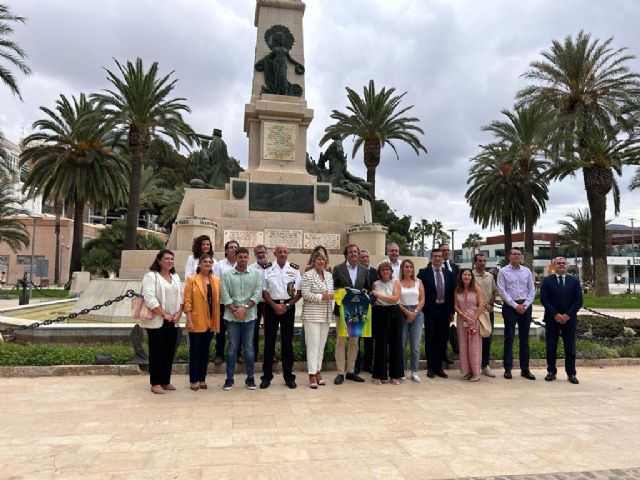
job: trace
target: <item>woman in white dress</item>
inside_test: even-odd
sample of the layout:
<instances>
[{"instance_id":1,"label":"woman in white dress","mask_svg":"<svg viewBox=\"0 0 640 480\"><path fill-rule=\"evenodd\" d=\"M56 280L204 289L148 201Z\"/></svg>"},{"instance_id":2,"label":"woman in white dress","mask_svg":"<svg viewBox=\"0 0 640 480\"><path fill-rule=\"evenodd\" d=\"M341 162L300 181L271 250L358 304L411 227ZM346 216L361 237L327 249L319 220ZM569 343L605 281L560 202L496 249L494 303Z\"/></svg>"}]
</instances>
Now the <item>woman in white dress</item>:
<instances>
[{"instance_id":1,"label":"woman in white dress","mask_svg":"<svg viewBox=\"0 0 640 480\"><path fill-rule=\"evenodd\" d=\"M197 268L199 264L199 260L202 255L206 253L210 255L213 258L214 253L210 237L207 235L202 235L194 238L192 248L192 255L189 256L186 263L184 276L185 280L190 276L196 273ZM213 259L213 264L214 266L217 260Z\"/></svg>"}]
</instances>

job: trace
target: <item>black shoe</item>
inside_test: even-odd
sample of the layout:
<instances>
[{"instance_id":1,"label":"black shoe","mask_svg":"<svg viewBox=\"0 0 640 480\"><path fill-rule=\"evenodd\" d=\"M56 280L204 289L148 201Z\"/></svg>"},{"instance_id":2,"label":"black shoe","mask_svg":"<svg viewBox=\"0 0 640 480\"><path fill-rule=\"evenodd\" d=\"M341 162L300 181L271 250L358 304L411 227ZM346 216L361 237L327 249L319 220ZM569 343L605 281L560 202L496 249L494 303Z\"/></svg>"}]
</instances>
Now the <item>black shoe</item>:
<instances>
[{"instance_id":1,"label":"black shoe","mask_svg":"<svg viewBox=\"0 0 640 480\"><path fill-rule=\"evenodd\" d=\"M436 375L435 375L434 371L430 370L427 370L427 377L432 379L435 378Z\"/></svg>"},{"instance_id":2,"label":"black shoe","mask_svg":"<svg viewBox=\"0 0 640 480\"><path fill-rule=\"evenodd\" d=\"M505 370L503 375L505 379L512 379L512 375L510 370Z\"/></svg>"},{"instance_id":3,"label":"black shoe","mask_svg":"<svg viewBox=\"0 0 640 480\"><path fill-rule=\"evenodd\" d=\"M351 380L360 383L364 383L365 381L365 379L361 377L356 373L351 373L347 372L345 377L347 380Z\"/></svg>"},{"instance_id":4,"label":"black shoe","mask_svg":"<svg viewBox=\"0 0 640 480\"><path fill-rule=\"evenodd\" d=\"M554 373L549 372L545 377L545 381L551 382L552 381L556 380L556 374Z\"/></svg>"},{"instance_id":5,"label":"black shoe","mask_svg":"<svg viewBox=\"0 0 640 480\"><path fill-rule=\"evenodd\" d=\"M294 379L286 379L285 382L286 386L291 389L295 389L297 386L297 385Z\"/></svg>"},{"instance_id":6,"label":"black shoe","mask_svg":"<svg viewBox=\"0 0 640 480\"><path fill-rule=\"evenodd\" d=\"M577 375L569 375L568 377L568 381L573 384L579 384L579 382L576 376Z\"/></svg>"},{"instance_id":7,"label":"black shoe","mask_svg":"<svg viewBox=\"0 0 640 480\"><path fill-rule=\"evenodd\" d=\"M445 373L444 370L440 370L435 372L435 375L442 378L448 378L448 374Z\"/></svg>"},{"instance_id":8,"label":"black shoe","mask_svg":"<svg viewBox=\"0 0 640 480\"><path fill-rule=\"evenodd\" d=\"M525 369L521 371L521 376L529 380L534 380L536 379L535 375L532 374L530 370L526 369Z\"/></svg>"},{"instance_id":9,"label":"black shoe","mask_svg":"<svg viewBox=\"0 0 640 480\"><path fill-rule=\"evenodd\" d=\"M265 378L264 377L261 381L259 388L261 389L265 389L269 388L270 384L270 380Z\"/></svg>"},{"instance_id":10,"label":"black shoe","mask_svg":"<svg viewBox=\"0 0 640 480\"><path fill-rule=\"evenodd\" d=\"M337 385L339 385L343 383L344 382L345 376L342 374L338 374L334 380L334 384Z\"/></svg>"}]
</instances>

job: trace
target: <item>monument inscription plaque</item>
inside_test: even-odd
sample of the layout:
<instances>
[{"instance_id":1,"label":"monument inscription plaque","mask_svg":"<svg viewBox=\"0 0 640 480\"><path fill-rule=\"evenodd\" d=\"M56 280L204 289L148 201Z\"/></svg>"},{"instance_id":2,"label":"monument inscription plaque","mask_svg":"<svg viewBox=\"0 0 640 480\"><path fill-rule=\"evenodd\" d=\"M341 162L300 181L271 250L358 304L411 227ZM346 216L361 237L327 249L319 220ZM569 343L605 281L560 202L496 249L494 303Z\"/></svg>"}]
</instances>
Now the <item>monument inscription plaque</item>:
<instances>
[{"instance_id":1,"label":"monument inscription plaque","mask_svg":"<svg viewBox=\"0 0 640 480\"><path fill-rule=\"evenodd\" d=\"M262 231L229 230L225 229L223 234L224 242L225 243L231 240L236 240L242 247L252 248L259 244L264 244L264 232Z\"/></svg>"},{"instance_id":2,"label":"monument inscription plaque","mask_svg":"<svg viewBox=\"0 0 640 480\"><path fill-rule=\"evenodd\" d=\"M295 156L296 134L297 126L291 123L273 122L264 122L263 127L263 131L264 159L268 160L283 161L295 161Z\"/></svg>"},{"instance_id":3,"label":"monument inscription plaque","mask_svg":"<svg viewBox=\"0 0 640 480\"><path fill-rule=\"evenodd\" d=\"M304 249L312 249L320 244L329 250L340 250L340 234L320 233L304 233Z\"/></svg>"},{"instance_id":4,"label":"monument inscription plaque","mask_svg":"<svg viewBox=\"0 0 640 480\"><path fill-rule=\"evenodd\" d=\"M290 248L301 249L303 244L303 230L273 229L267 229L264 231L265 245L269 248L273 248L280 244L284 244Z\"/></svg>"}]
</instances>

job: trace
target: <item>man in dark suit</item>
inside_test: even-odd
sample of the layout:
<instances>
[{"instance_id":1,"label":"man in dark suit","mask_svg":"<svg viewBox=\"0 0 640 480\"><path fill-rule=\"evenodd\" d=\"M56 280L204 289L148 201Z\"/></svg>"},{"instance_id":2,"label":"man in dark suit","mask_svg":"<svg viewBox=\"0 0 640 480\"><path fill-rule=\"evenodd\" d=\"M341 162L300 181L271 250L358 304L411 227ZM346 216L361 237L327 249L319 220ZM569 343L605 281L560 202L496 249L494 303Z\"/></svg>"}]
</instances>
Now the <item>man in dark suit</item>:
<instances>
[{"instance_id":1,"label":"man in dark suit","mask_svg":"<svg viewBox=\"0 0 640 480\"><path fill-rule=\"evenodd\" d=\"M334 267L333 272L334 290L341 288L349 288L370 290L369 273L367 269L359 263L359 257L360 251L358 246L354 244L350 244L345 247L344 254L346 261ZM361 383L366 381L355 372L355 367L358 350L358 345L359 337L348 337L348 343L346 363L345 362L345 349L346 337L337 336L335 350L335 356L337 368L337 375L333 383L338 385L343 383L345 379ZM339 310L336 304L333 314L339 317Z\"/></svg>"},{"instance_id":2,"label":"man in dark suit","mask_svg":"<svg viewBox=\"0 0 640 480\"><path fill-rule=\"evenodd\" d=\"M546 343L547 370L546 381L552 381L556 379L557 371L556 367L557 345L560 334L563 341L565 353L565 369L569 383L578 384L575 366L577 313L582 306L583 300L580 282L574 277L567 274L567 265L565 257L558 257L553 261L555 273L544 278L541 285L541 302L545 309L544 320L546 327L545 337Z\"/></svg>"},{"instance_id":3,"label":"man in dark suit","mask_svg":"<svg viewBox=\"0 0 640 480\"><path fill-rule=\"evenodd\" d=\"M457 281L460 265L455 264L453 260L450 260L450 246L446 243L442 243L438 248L442 251L443 259L443 268L452 273L454 281L454 286ZM459 348L457 330L455 322L450 324L449 331L449 343L450 343L455 357L459 356ZM445 357L445 361L450 364L453 363L453 359Z\"/></svg>"},{"instance_id":4,"label":"man in dark suit","mask_svg":"<svg viewBox=\"0 0 640 480\"><path fill-rule=\"evenodd\" d=\"M359 348L356 363L355 372L359 374L358 367L361 366L361 370L369 373L373 373L373 356L374 350L373 341L373 337L363 337L362 339L363 347L362 356ZM378 276L377 269L370 266L370 255L368 251L363 249L364 250L360 250L359 263L367 269L370 286L372 286L374 282L378 280ZM375 300L375 296L371 298Z\"/></svg>"},{"instance_id":5,"label":"man in dark suit","mask_svg":"<svg viewBox=\"0 0 640 480\"><path fill-rule=\"evenodd\" d=\"M452 273L443 268L443 255L439 249L434 249L431 253L431 262L429 266L420 270L417 276L423 283L425 294L425 304L423 308L425 319L425 345L427 360L427 375L430 379L436 376L447 378L447 374L442 370L446 355L447 340L449 335L449 325L454 313L454 297L455 283Z\"/></svg>"}]
</instances>

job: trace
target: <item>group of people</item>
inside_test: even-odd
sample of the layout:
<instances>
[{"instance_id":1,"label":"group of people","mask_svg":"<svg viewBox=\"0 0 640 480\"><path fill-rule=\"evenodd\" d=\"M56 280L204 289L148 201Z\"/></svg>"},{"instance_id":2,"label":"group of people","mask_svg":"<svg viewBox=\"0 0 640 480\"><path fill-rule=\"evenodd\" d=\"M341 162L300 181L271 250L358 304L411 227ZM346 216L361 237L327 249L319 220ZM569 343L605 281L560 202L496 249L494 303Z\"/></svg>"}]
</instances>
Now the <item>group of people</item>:
<instances>
[{"instance_id":1,"label":"group of people","mask_svg":"<svg viewBox=\"0 0 640 480\"><path fill-rule=\"evenodd\" d=\"M351 243L344 248L344 260L332 268L327 250L320 245L314 249L304 271L297 265L288 261L288 246L275 246L273 261L269 261L267 246L259 245L254 248L255 262L249 265L249 250L232 240L224 244L225 258L216 263L210 238L204 235L194 239L192 254L186 263L184 290L174 267L174 254L168 250L161 250L143 280L142 295L154 317L141 323L148 331L151 392L159 394L176 389L169 380L177 343L177 326L184 312L189 340L189 366L190 388L195 391L205 389L210 347L215 335L215 364L226 362L225 391L233 388L236 363L245 363L245 388L256 390L255 372L261 320L264 328L264 350L260 388L268 389L273 379L277 334L280 329L282 372L286 387L297 388L294 366L293 338L296 304L303 299L301 316L304 330L309 387L315 389L327 384L321 373L330 325L335 321L337 326L350 315L347 302L357 306L364 329L338 329L335 348L336 376L332 382L338 386L346 380L363 383L362 371L369 372L375 384L389 383L397 385L408 378L420 383L419 365L421 341L424 335L428 378L449 377L444 369L448 341L459 355L461 379L476 382L484 375L495 378L489 363L492 334L480 336L482 317L488 318L493 329L495 299L500 294L504 324L504 378L512 379L512 350L517 324L521 377L536 380L529 368L529 332L535 288L531 271L521 264L522 254L516 247L509 252L509 264L499 271L497 281L486 269L486 258L481 252L474 255L472 268L461 268L450 260L450 248L446 243L432 251L429 265L417 271L411 259L399 260L399 246L393 243L387 246L388 257L375 268L370 265L370 253ZM557 257L554 262L556 273L543 279L540 298L545 308L548 372L545 381L556 380L556 343L562 335L565 349L565 367L570 383L578 383L575 370L576 314L583 304L579 282L567 273L566 259ZM411 372L407 378L407 362Z\"/></svg>"}]
</instances>

